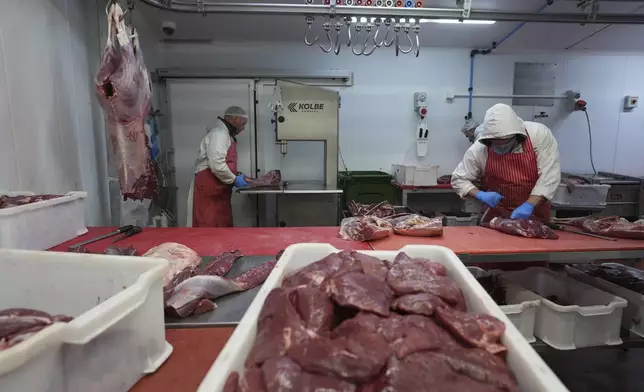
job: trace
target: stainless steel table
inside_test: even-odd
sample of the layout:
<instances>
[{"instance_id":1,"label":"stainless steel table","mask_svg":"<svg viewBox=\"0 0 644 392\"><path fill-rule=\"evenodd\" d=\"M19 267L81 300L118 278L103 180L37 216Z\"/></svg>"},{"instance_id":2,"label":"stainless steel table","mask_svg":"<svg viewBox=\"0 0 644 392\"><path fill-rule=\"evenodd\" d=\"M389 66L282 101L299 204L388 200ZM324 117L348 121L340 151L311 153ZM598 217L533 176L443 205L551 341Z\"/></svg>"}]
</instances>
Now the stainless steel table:
<instances>
[{"instance_id":1,"label":"stainless steel table","mask_svg":"<svg viewBox=\"0 0 644 392\"><path fill-rule=\"evenodd\" d=\"M279 226L279 202L278 197L286 195L328 195L335 196L337 201L336 220L336 225L340 223L342 207L341 204L343 190L335 187L325 186L322 182L304 181L292 181L285 183L278 187L240 188L236 191L240 194L263 196L271 195L275 195L275 210L276 220Z\"/></svg>"}]
</instances>

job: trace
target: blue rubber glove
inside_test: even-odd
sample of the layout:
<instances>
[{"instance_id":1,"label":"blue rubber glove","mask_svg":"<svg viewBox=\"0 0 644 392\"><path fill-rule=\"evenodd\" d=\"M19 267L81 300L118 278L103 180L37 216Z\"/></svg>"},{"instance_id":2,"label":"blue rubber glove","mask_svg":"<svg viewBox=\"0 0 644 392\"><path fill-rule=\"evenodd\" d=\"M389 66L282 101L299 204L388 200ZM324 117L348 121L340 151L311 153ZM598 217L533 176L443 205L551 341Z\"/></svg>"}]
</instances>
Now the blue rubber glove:
<instances>
[{"instance_id":1,"label":"blue rubber glove","mask_svg":"<svg viewBox=\"0 0 644 392\"><path fill-rule=\"evenodd\" d=\"M515 220L516 219L527 219L531 216L532 216L534 208L534 205L528 202L524 202L524 203L514 210L511 215L511 219Z\"/></svg>"},{"instance_id":2,"label":"blue rubber glove","mask_svg":"<svg viewBox=\"0 0 644 392\"><path fill-rule=\"evenodd\" d=\"M241 187L247 187L248 185L248 184L245 179L245 175L243 174L236 176L234 181L233 183L234 187L240 188Z\"/></svg>"},{"instance_id":3,"label":"blue rubber glove","mask_svg":"<svg viewBox=\"0 0 644 392\"><path fill-rule=\"evenodd\" d=\"M479 200L488 206L492 208L496 207L499 202L503 199L503 196L496 192L489 192L479 191L475 196L475 198Z\"/></svg>"}]
</instances>

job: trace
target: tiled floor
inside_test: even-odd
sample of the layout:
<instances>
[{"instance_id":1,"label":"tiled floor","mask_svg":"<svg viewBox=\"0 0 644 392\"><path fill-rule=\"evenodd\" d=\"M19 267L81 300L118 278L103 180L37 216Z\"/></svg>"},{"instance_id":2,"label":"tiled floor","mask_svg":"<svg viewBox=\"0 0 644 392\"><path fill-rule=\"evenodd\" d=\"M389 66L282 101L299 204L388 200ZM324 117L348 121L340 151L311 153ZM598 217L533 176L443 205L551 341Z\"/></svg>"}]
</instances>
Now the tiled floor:
<instances>
[{"instance_id":1,"label":"tiled floor","mask_svg":"<svg viewBox=\"0 0 644 392\"><path fill-rule=\"evenodd\" d=\"M603 349L591 350L585 349L570 351L549 351L541 354L542 357L568 388L572 392L644 392L644 349L640 348L626 350L618 349Z\"/></svg>"}]
</instances>

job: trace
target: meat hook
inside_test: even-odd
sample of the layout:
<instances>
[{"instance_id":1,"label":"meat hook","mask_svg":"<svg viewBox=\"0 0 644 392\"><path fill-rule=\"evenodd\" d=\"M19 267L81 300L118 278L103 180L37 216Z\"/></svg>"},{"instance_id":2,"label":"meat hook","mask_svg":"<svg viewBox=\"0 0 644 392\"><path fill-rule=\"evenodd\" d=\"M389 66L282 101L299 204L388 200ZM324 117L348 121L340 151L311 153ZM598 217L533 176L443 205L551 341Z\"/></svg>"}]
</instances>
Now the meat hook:
<instances>
[{"instance_id":1,"label":"meat hook","mask_svg":"<svg viewBox=\"0 0 644 392\"><path fill-rule=\"evenodd\" d=\"M364 43L363 42L361 54L367 56L371 55L375 50L377 47L375 44L375 38L374 40L374 44L371 50L367 52L367 47L370 41L371 33L373 29L373 25L371 23L367 23L365 27L365 31L367 32L367 36ZM377 31L376 29L376 33L377 35Z\"/></svg>"},{"instance_id":2,"label":"meat hook","mask_svg":"<svg viewBox=\"0 0 644 392\"><path fill-rule=\"evenodd\" d=\"M413 43L409 34L411 30L410 24L406 23L404 27L405 36L409 42L409 49L404 50L398 46L398 48L403 54L407 54L411 52L414 48Z\"/></svg>"},{"instance_id":3,"label":"meat hook","mask_svg":"<svg viewBox=\"0 0 644 392\"><path fill-rule=\"evenodd\" d=\"M348 32L348 37L347 46L350 47L351 47L352 37L351 29L352 21L351 17L345 17L344 19L347 26Z\"/></svg>"},{"instance_id":4,"label":"meat hook","mask_svg":"<svg viewBox=\"0 0 644 392\"><path fill-rule=\"evenodd\" d=\"M395 50L396 56L399 56L400 49L399 46L400 24L399 23L395 23L394 27L395 37Z\"/></svg>"},{"instance_id":5,"label":"meat hook","mask_svg":"<svg viewBox=\"0 0 644 392\"><path fill-rule=\"evenodd\" d=\"M314 41L309 41L308 37L312 30L312 26L314 19L314 17L310 16L306 16L305 19L308 26L308 28L304 38L304 41L307 46L311 46L315 44L318 40L318 36L317 36L312 40Z\"/></svg>"},{"instance_id":6,"label":"meat hook","mask_svg":"<svg viewBox=\"0 0 644 392\"><path fill-rule=\"evenodd\" d=\"M333 48L333 44L332 39L330 33L331 24L327 15L326 19L322 26L325 31L329 46L326 48L321 44L319 44L319 46L325 53L329 53Z\"/></svg>"},{"instance_id":7,"label":"meat hook","mask_svg":"<svg viewBox=\"0 0 644 392\"><path fill-rule=\"evenodd\" d=\"M384 24L385 22L385 26L387 26L387 31L382 43L385 47L391 47L394 42L395 38L393 35L391 41L387 42L387 38L388 38L391 31L392 31L391 26L392 21L391 18L386 18Z\"/></svg>"},{"instance_id":8,"label":"meat hook","mask_svg":"<svg viewBox=\"0 0 644 392\"><path fill-rule=\"evenodd\" d=\"M380 47L383 45L384 41L384 39L379 43L377 42L377 38L380 33L380 28L382 21L380 18L376 18L375 23L374 21L375 29L375 33L373 37L373 42L376 47Z\"/></svg>"},{"instance_id":9,"label":"meat hook","mask_svg":"<svg viewBox=\"0 0 644 392\"><path fill-rule=\"evenodd\" d=\"M341 21L338 19L335 23L336 36L336 40L334 46L334 52L337 56L339 54L341 47L340 37L341 31L343 26Z\"/></svg>"},{"instance_id":10,"label":"meat hook","mask_svg":"<svg viewBox=\"0 0 644 392\"><path fill-rule=\"evenodd\" d=\"M415 49L415 57L419 57L420 46L419 45L419 40L420 24L418 23L416 23L413 28L413 30L415 37L415 44L416 42Z\"/></svg>"},{"instance_id":11,"label":"meat hook","mask_svg":"<svg viewBox=\"0 0 644 392\"><path fill-rule=\"evenodd\" d=\"M358 22L355 27L356 33L355 41L353 44L351 49L354 55L360 55L363 53L360 51L356 51L356 45L360 46L359 42L362 29L362 25Z\"/></svg>"}]
</instances>

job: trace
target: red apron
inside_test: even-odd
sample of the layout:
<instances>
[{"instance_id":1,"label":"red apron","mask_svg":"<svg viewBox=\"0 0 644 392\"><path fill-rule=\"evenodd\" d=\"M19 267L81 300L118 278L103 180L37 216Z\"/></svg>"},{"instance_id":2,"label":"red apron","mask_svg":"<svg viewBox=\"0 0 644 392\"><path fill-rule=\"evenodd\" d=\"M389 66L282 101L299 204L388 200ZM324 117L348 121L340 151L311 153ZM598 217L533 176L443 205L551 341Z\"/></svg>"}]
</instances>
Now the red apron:
<instances>
[{"instance_id":1,"label":"red apron","mask_svg":"<svg viewBox=\"0 0 644 392\"><path fill-rule=\"evenodd\" d=\"M488 147L488 156L483 177L483 189L501 194L504 198L499 205L511 212L528 199L539 177L537 159L530 138L527 134L523 146L523 152L502 154L495 153L492 147ZM523 269L532 266L548 266L542 262L529 263L482 263L477 266L486 269L499 269L508 270ZM533 215L544 222L549 222L551 206L550 202L544 200L535 207Z\"/></svg>"},{"instance_id":2,"label":"red apron","mask_svg":"<svg viewBox=\"0 0 644 392\"><path fill-rule=\"evenodd\" d=\"M231 200L233 185L222 183L209 169L205 169L195 175L193 205L193 227L233 227L233 217ZM237 173L237 143L233 141L227 152L226 159L226 163L231 171L235 174Z\"/></svg>"}]
</instances>

